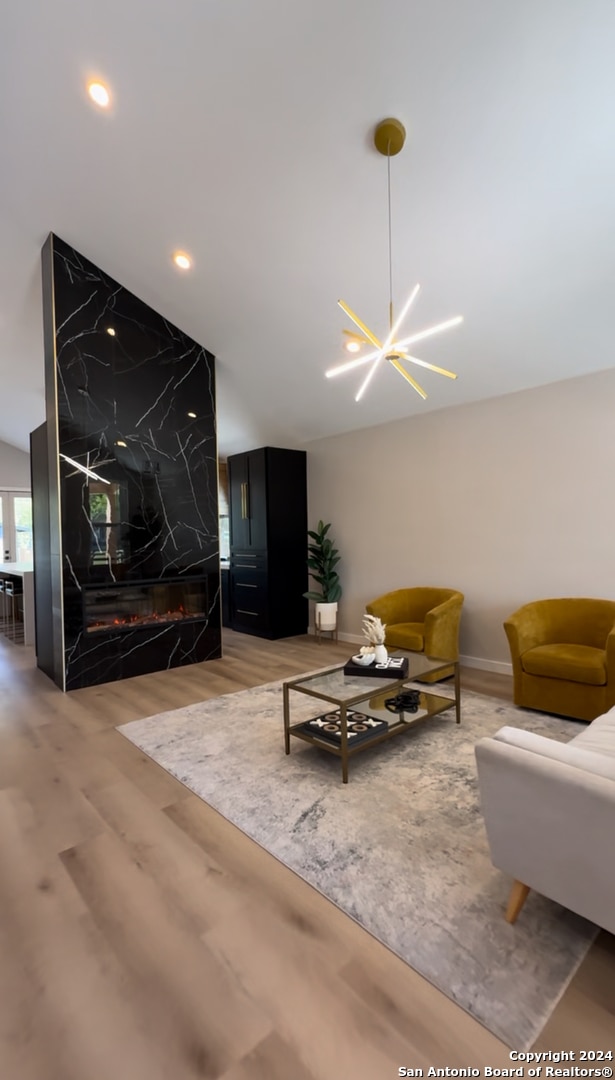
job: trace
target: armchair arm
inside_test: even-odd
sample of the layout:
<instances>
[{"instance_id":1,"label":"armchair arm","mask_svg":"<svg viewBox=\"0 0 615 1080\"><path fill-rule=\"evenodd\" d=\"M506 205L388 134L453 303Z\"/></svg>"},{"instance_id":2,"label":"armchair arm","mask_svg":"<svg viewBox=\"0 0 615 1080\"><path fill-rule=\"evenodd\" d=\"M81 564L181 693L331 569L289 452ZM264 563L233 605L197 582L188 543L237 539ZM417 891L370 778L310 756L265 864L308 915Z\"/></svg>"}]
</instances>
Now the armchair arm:
<instances>
[{"instance_id":1,"label":"armchair arm","mask_svg":"<svg viewBox=\"0 0 615 1080\"><path fill-rule=\"evenodd\" d=\"M508 617L504 623L504 627L509 643L513 662L529 649L549 642L549 624L547 615L536 602L524 606Z\"/></svg>"},{"instance_id":2,"label":"armchair arm","mask_svg":"<svg viewBox=\"0 0 615 1080\"><path fill-rule=\"evenodd\" d=\"M459 626L464 598L462 593L450 598L428 611L425 617L424 628L424 650L427 655L457 660L459 655Z\"/></svg>"},{"instance_id":3,"label":"armchair arm","mask_svg":"<svg viewBox=\"0 0 615 1080\"><path fill-rule=\"evenodd\" d=\"M615 686L615 626L610 632L607 637L605 648L606 660L607 684Z\"/></svg>"},{"instance_id":4,"label":"armchair arm","mask_svg":"<svg viewBox=\"0 0 615 1080\"><path fill-rule=\"evenodd\" d=\"M521 746L496 738L485 738L475 747L481 802L493 864L500 869L542 894L615 933L615 861L608 855L612 848L612 823L615 812L615 780Z\"/></svg>"}]
</instances>

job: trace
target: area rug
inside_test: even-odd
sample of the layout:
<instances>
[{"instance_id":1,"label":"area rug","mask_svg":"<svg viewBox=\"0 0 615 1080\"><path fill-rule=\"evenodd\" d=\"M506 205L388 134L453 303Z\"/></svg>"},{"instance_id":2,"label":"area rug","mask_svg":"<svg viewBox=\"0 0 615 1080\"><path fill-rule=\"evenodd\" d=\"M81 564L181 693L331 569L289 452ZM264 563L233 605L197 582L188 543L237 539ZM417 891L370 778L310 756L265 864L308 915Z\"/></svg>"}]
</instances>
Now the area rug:
<instances>
[{"instance_id":1,"label":"area rug","mask_svg":"<svg viewBox=\"0 0 615 1080\"><path fill-rule=\"evenodd\" d=\"M477 740L508 723L565 741L575 736L581 724L519 709L499 700L468 692L462 695L462 725L455 725L453 709L379 746L368 748L350 760L350 783L342 785L339 759L293 737L290 757L284 754L281 683L276 682L122 725L118 730L176 778L312 885L515 1050L527 1049L533 1043L597 934L595 926L532 892L515 927L502 918L511 881L491 865L479 804L474 749ZM314 715L319 703L291 692L291 723Z\"/></svg>"}]
</instances>

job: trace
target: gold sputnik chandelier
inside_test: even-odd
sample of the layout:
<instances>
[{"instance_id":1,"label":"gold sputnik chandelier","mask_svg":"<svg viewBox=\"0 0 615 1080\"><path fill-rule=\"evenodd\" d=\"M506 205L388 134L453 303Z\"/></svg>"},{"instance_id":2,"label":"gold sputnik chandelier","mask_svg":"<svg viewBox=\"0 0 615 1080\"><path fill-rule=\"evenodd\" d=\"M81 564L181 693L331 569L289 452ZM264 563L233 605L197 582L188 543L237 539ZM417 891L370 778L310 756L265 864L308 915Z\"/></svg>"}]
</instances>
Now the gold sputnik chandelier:
<instances>
[{"instance_id":1,"label":"gold sputnik chandelier","mask_svg":"<svg viewBox=\"0 0 615 1080\"><path fill-rule=\"evenodd\" d=\"M457 379L457 374L419 359L408 352L410 346L455 326L463 321L463 316L457 316L398 340L397 334L419 291L420 285L415 286L398 317L394 318L393 303L391 204L390 159L401 151L404 145L406 133L403 125L398 119L390 118L379 123L375 129L374 144L379 153L387 157L388 205L389 293L389 332L384 341L379 340L342 299L337 302L361 333L345 329L346 349L351 352L359 353L365 345L372 345L374 349L325 372L328 378L352 371L366 364L370 365L355 398L358 403L383 361L388 361L424 400L428 395L403 365L408 362L412 363L452 379Z\"/></svg>"}]
</instances>

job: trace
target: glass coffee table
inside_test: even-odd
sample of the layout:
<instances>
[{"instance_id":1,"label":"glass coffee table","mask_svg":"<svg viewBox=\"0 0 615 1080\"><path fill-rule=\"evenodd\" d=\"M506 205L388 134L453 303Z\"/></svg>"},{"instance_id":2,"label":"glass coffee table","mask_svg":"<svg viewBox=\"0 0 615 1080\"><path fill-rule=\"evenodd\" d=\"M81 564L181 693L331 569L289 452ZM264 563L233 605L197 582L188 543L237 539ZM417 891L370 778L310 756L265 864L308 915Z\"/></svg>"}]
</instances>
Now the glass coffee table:
<instances>
[{"instance_id":1,"label":"glass coffee table","mask_svg":"<svg viewBox=\"0 0 615 1080\"><path fill-rule=\"evenodd\" d=\"M294 736L341 758L343 783L348 783L348 764L350 757L410 729L451 708L455 708L456 724L461 723L459 662L449 659L429 657L419 653L396 650L389 655L409 657L408 672L402 678L344 675L344 665L283 682L283 704L285 752L290 755L290 737ZM398 695L410 682L450 667L454 667L454 697L445 697L432 690L433 684L427 683L419 692L418 706L415 711L393 713L386 708L385 701ZM326 704L310 719L290 724L290 690L315 698Z\"/></svg>"}]
</instances>

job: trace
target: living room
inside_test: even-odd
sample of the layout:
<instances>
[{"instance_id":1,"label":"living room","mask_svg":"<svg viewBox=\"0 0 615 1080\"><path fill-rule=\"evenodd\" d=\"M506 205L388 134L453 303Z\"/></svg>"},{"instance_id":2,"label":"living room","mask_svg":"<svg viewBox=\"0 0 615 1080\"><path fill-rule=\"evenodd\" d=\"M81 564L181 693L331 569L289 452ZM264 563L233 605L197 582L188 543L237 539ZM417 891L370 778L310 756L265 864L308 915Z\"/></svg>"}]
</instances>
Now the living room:
<instances>
[{"instance_id":1,"label":"living room","mask_svg":"<svg viewBox=\"0 0 615 1080\"><path fill-rule=\"evenodd\" d=\"M612 278L613 150L610 85L612 12L604 2L495 4L481 1L373 5L361 14L344 2L293 12L279 2L204 10L111 0L106 14L72 0L55 9L37 0L10 13L3 45L6 111L0 347L6 398L0 430L0 491L23 497L30 484L29 434L46 419L40 252L51 231L215 356L218 464L265 445L306 452L308 526L330 521L341 585L336 639L315 634L312 608L308 632L273 640L223 627L221 657L63 691L37 666L35 648L0 634L3 711L0 738L3 1053L7 1076L97 1080L114 1070L137 1077L376 1077L439 1069L532 1067L525 1054L593 1051L605 1077L613 1054L615 948L611 934L533 890L513 925L504 918L512 877L490 861L478 790L475 745L508 724L565 743L588 728L586 722L517 707L505 622L518 608L544 597L615 599L609 546L615 515L611 505L613 368L608 287ZM459 636L461 723L452 713L352 759L346 786L335 757L296 743L284 754L282 682L346 662L361 643L365 606L389 590L422 586L458 589L464 597ZM337 304L340 295L384 340L391 298L397 315L416 279L422 281L407 334L461 312L463 323L417 346L418 360L454 372L456 380L407 361L427 400L386 363L356 403L366 367L328 380L325 371L350 359L343 347L364 334ZM404 150L392 158L374 150L374 126L393 114L406 125ZM252 708L261 737L236 750L225 740ZM109 105L99 108L87 95L93 78L109 87Z\"/></svg>"}]
</instances>

